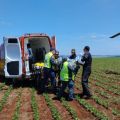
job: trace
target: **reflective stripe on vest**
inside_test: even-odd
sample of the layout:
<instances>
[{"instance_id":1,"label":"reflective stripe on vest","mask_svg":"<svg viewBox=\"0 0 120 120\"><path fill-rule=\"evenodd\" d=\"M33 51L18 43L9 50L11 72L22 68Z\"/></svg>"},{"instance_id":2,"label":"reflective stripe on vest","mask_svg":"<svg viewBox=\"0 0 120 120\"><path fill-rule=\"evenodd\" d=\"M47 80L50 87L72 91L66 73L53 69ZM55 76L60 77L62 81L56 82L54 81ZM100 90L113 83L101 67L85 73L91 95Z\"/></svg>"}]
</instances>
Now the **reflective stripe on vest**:
<instances>
[{"instance_id":1,"label":"reflective stripe on vest","mask_svg":"<svg viewBox=\"0 0 120 120\"><path fill-rule=\"evenodd\" d=\"M69 79L69 76L68 64L69 64L67 61L63 63L63 65L62 69L60 73L60 77L62 81L69 81L70 77ZM72 74L72 80L74 80L74 77L75 79L73 72Z\"/></svg>"},{"instance_id":2,"label":"reflective stripe on vest","mask_svg":"<svg viewBox=\"0 0 120 120\"><path fill-rule=\"evenodd\" d=\"M51 68L51 65L50 60L53 55L52 52L50 52L46 54L45 57L44 63L44 67L49 68Z\"/></svg>"}]
</instances>

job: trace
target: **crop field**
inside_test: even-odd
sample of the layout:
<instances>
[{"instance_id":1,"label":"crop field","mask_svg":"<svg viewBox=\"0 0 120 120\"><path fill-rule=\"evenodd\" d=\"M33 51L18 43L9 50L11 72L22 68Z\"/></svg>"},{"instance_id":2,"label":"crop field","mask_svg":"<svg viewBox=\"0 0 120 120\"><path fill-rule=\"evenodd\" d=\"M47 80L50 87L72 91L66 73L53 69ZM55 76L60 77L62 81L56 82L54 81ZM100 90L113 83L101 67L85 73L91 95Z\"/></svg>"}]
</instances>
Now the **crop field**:
<instances>
[{"instance_id":1,"label":"crop field","mask_svg":"<svg viewBox=\"0 0 120 120\"><path fill-rule=\"evenodd\" d=\"M75 100L71 101L66 101L64 97L60 101L54 98L57 96L50 92L49 93L39 94L37 90L35 89L31 83L31 81L23 81L25 82L19 81L15 84L17 85L12 85L10 82L8 83L9 80L2 80L2 78L1 77L0 88L0 120L120 120L120 58L93 58L92 72L91 76L89 80L89 86L93 95L91 99L81 99L80 97L80 93L82 93L81 80L81 76L82 66L76 77L75 84Z\"/></svg>"}]
</instances>

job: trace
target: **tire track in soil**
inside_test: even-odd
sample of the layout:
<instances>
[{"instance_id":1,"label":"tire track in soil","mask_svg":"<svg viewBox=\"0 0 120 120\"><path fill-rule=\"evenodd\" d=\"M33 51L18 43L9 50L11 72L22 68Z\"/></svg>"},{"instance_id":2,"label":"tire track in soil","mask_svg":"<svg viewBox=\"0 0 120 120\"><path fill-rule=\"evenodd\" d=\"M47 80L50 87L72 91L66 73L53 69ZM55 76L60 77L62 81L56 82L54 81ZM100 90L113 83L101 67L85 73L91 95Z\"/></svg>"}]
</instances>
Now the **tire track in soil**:
<instances>
[{"instance_id":1,"label":"tire track in soil","mask_svg":"<svg viewBox=\"0 0 120 120\"><path fill-rule=\"evenodd\" d=\"M57 97L53 94L49 94L50 98L52 99L53 103L58 110L61 116L61 119L64 120L73 120L72 116L70 114L62 104L59 100L56 100L53 98ZM53 99L54 99L54 100L53 101Z\"/></svg>"},{"instance_id":2,"label":"tire track in soil","mask_svg":"<svg viewBox=\"0 0 120 120\"><path fill-rule=\"evenodd\" d=\"M28 88L23 88L22 94L21 97L21 105L20 109L19 120L33 120L33 113L31 105L31 96L30 89Z\"/></svg>"},{"instance_id":3,"label":"tire track in soil","mask_svg":"<svg viewBox=\"0 0 120 120\"><path fill-rule=\"evenodd\" d=\"M36 96L35 94L36 100L38 104L39 112L40 116L40 120L53 120L51 112L49 107L47 106L44 96L36 94Z\"/></svg>"},{"instance_id":4,"label":"tire track in soil","mask_svg":"<svg viewBox=\"0 0 120 120\"><path fill-rule=\"evenodd\" d=\"M16 104L18 96L18 93L19 89L16 89L12 90L12 91L9 96L5 105L0 113L0 120L11 120L13 115L16 108Z\"/></svg>"}]
</instances>

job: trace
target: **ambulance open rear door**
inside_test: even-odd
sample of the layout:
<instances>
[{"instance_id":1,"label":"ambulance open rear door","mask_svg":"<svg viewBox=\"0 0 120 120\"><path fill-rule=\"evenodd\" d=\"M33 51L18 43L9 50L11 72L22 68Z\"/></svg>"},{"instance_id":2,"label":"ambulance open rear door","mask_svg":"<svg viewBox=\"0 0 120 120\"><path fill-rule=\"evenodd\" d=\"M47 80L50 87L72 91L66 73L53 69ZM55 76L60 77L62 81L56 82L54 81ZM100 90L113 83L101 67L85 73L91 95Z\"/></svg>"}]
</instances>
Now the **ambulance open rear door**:
<instances>
[{"instance_id":1,"label":"ambulance open rear door","mask_svg":"<svg viewBox=\"0 0 120 120\"><path fill-rule=\"evenodd\" d=\"M20 78L22 75L22 61L21 48L20 44L19 39L15 38L4 38L5 54L5 69L4 67L5 77L8 78Z\"/></svg>"}]
</instances>

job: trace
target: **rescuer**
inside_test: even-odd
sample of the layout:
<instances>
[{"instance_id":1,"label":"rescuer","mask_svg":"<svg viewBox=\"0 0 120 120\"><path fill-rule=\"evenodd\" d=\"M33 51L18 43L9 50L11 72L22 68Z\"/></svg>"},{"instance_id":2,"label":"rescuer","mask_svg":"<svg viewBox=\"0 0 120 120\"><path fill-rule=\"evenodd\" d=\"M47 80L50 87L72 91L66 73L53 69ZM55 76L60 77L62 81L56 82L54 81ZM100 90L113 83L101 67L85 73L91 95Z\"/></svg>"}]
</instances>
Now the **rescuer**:
<instances>
[{"instance_id":1,"label":"rescuer","mask_svg":"<svg viewBox=\"0 0 120 120\"><path fill-rule=\"evenodd\" d=\"M52 70L52 65L55 64L54 57L55 53L55 49L51 48L50 51L51 52L49 52L45 55L44 66L44 79L42 85L43 83L42 88L43 86L42 91L43 93L45 91L45 87L48 82L49 78L51 80L51 84L52 90L55 90L56 88L56 84L55 73L53 69Z\"/></svg>"},{"instance_id":2,"label":"rescuer","mask_svg":"<svg viewBox=\"0 0 120 120\"><path fill-rule=\"evenodd\" d=\"M71 54L69 58L70 59L76 59L77 55L76 54L76 50L74 49L71 50Z\"/></svg>"},{"instance_id":3,"label":"rescuer","mask_svg":"<svg viewBox=\"0 0 120 120\"><path fill-rule=\"evenodd\" d=\"M60 79L60 74L62 62L62 59L59 55L59 51L56 51L54 56L55 60L54 59L55 63L54 65L53 63L53 69L55 72L56 77L58 80L58 86L59 88L61 84Z\"/></svg>"},{"instance_id":4,"label":"rescuer","mask_svg":"<svg viewBox=\"0 0 120 120\"><path fill-rule=\"evenodd\" d=\"M32 69L32 65L34 61L33 54L31 47L31 46L28 42L27 47L27 49L29 62L29 66L30 72Z\"/></svg>"},{"instance_id":5,"label":"rescuer","mask_svg":"<svg viewBox=\"0 0 120 120\"><path fill-rule=\"evenodd\" d=\"M63 63L60 74L61 85L62 83L60 90L58 94L58 98L60 99L63 95L64 97L64 93L66 92L64 92L67 87L69 88L69 94L67 99L70 101L74 99L74 83L76 72L76 64L73 64L73 62L71 63L67 61L67 57L65 58L63 58Z\"/></svg>"},{"instance_id":6,"label":"rescuer","mask_svg":"<svg viewBox=\"0 0 120 120\"><path fill-rule=\"evenodd\" d=\"M54 55L53 55L53 57L51 58L51 71L52 71L52 73L55 75L56 86L54 88L54 91L56 93L57 92L57 87L56 86L57 86L57 80L58 80L58 82L60 81L60 65L61 65L61 62L63 62L60 60L60 57L59 57L59 51L56 50ZM56 87L56 88L55 88Z\"/></svg>"},{"instance_id":7,"label":"rescuer","mask_svg":"<svg viewBox=\"0 0 120 120\"><path fill-rule=\"evenodd\" d=\"M81 61L85 63L83 65L82 80L82 84L83 92L81 96L84 98L88 99L89 98L92 96L89 89L88 82L89 77L91 73L92 58L92 57L89 51L90 51L90 47L89 46L85 46L83 50L84 51L84 55L82 56Z\"/></svg>"},{"instance_id":8,"label":"rescuer","mask_svg":"<svg viewBox=\"0 0 120 120\"><path fill-rule=\"evenodd\" d=\"M76 72L77 73L80 68L80 63L78 61L81 59L79 58L81 57L77 56L76 51L77 50L73 49L71 50L71 54L69 58L68 57L68 61L71 65L71 63L76 65L76 70L75 68Z\"/></svg>"},{"instance_id":9,"label":"rescuer","mask_svg":"<svg viewBox=\"0 0 120 120\"><path fill-rule=\"evenodd\" d=\"M59 60L59 51L55 51L54 57L51 59L55 59L53 61L52 67L51 67L54 71L56 76L60 77L59 76L59 63L60 65Z\"/></svg>"}]
</instances>

